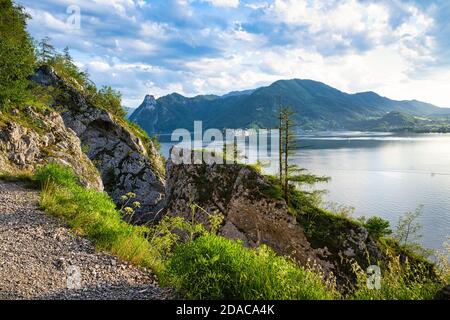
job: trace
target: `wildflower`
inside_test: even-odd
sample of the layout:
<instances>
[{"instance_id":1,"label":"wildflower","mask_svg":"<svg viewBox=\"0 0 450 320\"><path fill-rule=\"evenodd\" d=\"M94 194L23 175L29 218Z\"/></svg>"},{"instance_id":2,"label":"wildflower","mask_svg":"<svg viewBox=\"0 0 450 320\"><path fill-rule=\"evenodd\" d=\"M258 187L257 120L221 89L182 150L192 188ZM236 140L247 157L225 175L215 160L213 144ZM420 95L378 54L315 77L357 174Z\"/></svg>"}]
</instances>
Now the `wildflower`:
<instances>
[{"instance_id":1,"label":"wildflower","mask_svg":"<svg viewBox=\"0 0 450 320\"><path fill-rule=\"evenodd\" d=\"M123 209L125 214L130 215L134 213L134 210L130 207L126 207Z\"/></svg>"},{"instance_id":2,"label":"wildflower","mask_svg":"<svg viewBox=\"0 0 450 320\"><path fill-rule=\"evenodd\" d=\"M133 207L138 208L142 207L141 206L141 203L136 201L137 202L133 202Z\"/></svg>"},{"instance_id":3,"label":"wildflower","mask_svg":"<svg viewBox=\"0 0 450 320\"><path fill-rule=\"evenodd\" d=\"M136 198L136 194L132 192L129 192L125 195L129 198Z\"/></svg>"}]
</instances>

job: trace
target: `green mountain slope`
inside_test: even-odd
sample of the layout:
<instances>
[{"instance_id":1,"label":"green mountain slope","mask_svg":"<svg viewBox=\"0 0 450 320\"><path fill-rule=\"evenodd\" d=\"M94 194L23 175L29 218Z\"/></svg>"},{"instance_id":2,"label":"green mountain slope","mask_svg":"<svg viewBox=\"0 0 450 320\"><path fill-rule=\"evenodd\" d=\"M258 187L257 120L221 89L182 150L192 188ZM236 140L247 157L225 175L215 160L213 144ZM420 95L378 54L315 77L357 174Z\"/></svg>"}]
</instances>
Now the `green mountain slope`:
<instances>
[{"instance_id":1,"label":"green mountain slope","mask_svg":"<svg viewBox=\"0 0 450 320\"><path fill-rule=\"evenodd\" d=\"M148 95L141 106L132 114L130 119L140 125L150 134L161 133L169 133L178 128L193 129L193 121L202 120L204 128L228 128L275 127L277 122L277 115L280 104L289 106L296 112L295 119L303 130L322 130L351 129L360 128L367 120L380 118L391 112L399 112L408 113L414 116L429 116L446 114L450 115L450 109L443 109L430 104L417 101L396 101L381 96L373 92L368 92L353 94L347 94L320 82L309 80L292 79L294 80L282 80L275 82L269 86L240 92L233 92L223 96L205 95L189 98L175 93L156 99Z\"/></svg>"}]
</instances>

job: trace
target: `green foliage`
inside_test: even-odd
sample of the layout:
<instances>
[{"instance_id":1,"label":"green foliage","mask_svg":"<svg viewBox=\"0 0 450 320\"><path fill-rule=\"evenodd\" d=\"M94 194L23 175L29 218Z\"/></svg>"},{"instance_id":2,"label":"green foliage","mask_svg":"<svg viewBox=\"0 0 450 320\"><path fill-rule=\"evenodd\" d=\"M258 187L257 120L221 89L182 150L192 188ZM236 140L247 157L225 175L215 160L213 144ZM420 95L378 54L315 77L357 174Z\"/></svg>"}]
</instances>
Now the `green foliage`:
<instances>
[{"instance_id":1,"label":"green foliage","mask_svg":"<svg viewBox=\"0 0 450 320\"><path fill-rule=\"evenodd\" d=\"M333 283L323 281L322 275L315 269L307 269L299 267L291 260L278 256L270 249L264 246L254 249L243 248L242 243L225 239L215 234L222 222L223 217L216 215L210 215L209 220L212 227L209 232L200 224L195 221L196 210L204 210L196 205L191 205L192 219L188 220L178 217L164 217L160 223L149 227L131 225L123 220L123 214L106 194L81 187L77 182L77 177L69 168L56 164L50 164L35 173L33 179L42 189L40 204L48 212L54 215L63 217L75 231L92 239L99 249L106 250L121 258L154 270L164 283L175 287L189 299L329 299L340 298ZM430 276L431 265L422 259L416 259L404 253L404 247L398 247L382 271L381 290L369 290L366 285L367 275L355 265L358 282L357 290L349 297L353 299L431 299L442 284ZM313 245L318 246L318 239L324 239L333 251L333 244L329 239L334 239L339 247L339 234L348 227L349 220L322 211L317 213L314 237L310 238ZM124 199L128 204L134 201L134 194L128 193ZM388 238L382 238L385 244ZM394 248L391 244L385 248Z\"/></svg>"},{"instance_id":2,"label":"green foliage","mask_svg":"<svg viewBox=\"0 0 450 320\"><path fill-rule=\"evenodd\" d=\"M429 271L425 264L411 264L408 259L403 260L398 256L391 256L386 266L381 266L380 289L370 288L367 284L368 277L367 273L358 266L354 265L355 272L358 278L358 284L357 289L354 293L351 298L359 300L428 300L433 299L437 291L441 288L443 284L436 281L430 280Z\"/></svg>"},{"instance_id":3,"label":"green foliage","mask_svg":"<svg viewBox=\"0 0 450 320\"><path fill-rule=\"evenodd\" d=\"M84 93L87 97L94 95L96 91L95 85L89 80L89 76L87 72L81 71L79 69L74 63L67 49L64 54L56 53L51 56L47 58L45 64L50 65L54 70L58 76L62 78L65 82L69 84L76 89Z\"/></svg>"},{"instance_id":4,"label":"green foliage","mask_svg":"<svg viewBox=\"0 0 450 320\"><path fill-rule=\"evenodd\" d=\"M14 5L11 0L0 0L0 109L6 111L13 105L19 104L29 97L27 89L28 83L28 77L32 74L35 61L34 48L30 37L26 31L26 22L29 17L21 6Z\"/></svg>"},{"instance_id":5,"label":"green foliage","mask_svg":"<svg viewBox=\"0 0 450 320\"><path fill-rule=\"evenodd\" d=\"M88 73L80 70L74 63L67 46L63 53L59 53L54 50L49 38L45 38L40 42L39 61L41 65L49 65L64 82L72 87L82 94L90 105L96 108L102 109L110 113L118 123L124 127L140 139L145 146L153 167L156 171L163 175L165 170L165 164L156 153L161 148L156 137L150 138L145 131L136 124L126 119L126 112L121 105L121 93L109 86L104 86L98 90L94 83L90 81ZM66 93L52 87L46 88L36 87L32 89L36 92L35 96L40 97L40 101L44 101L50 105L52 100L60 103L67 100Z\"/></svg>"},{"instance_id":6,"label":"green foliage","mask_svg":"<svg viewBox=\"0 0 450 320\"><path fill-rule=\"evenodd\" d=\"M329 299L336 297L332 288L327 289L320 275L310 270L306 270L297 266L292 262L275 254L272 250L265 246L254 249L247 249L239 242L233 241L214 235L207 235L177 247L168 263L164 278L167 283L173 285L184 293L187 298L192 299Z\"/></svg>"},{"instance_id":7,"label":"green foliage","mask_svg":"<svg viewBox=\"0 0 450 320\"><path fill-rule=\"evenodd\" d=\"M120 118L126 118L126 111L122 108L121 103L121 98L122 96L120 92L113 89L109 86L103 86L91 100L94 105L98 107L106 110L116 116Z\"/></svg>"},{"instance_id":8,"label":"green foliage","mask_svg":"<svg viewBox=\"0 0 450 320\"><path fill-rule=\"evenodd\" d=\"M418 206L414 212L408 212L403 215L399 217L398 223L394 232L394 237L398 242L402 246L408 249L408 251L414 252L425 257L429 256L431 253L431 251L425 248L420 245L419 241L422 237L421 231L422 225L417 221L423 213L423 206Z\"/></svg>"},{"instance_id":9,"label":"green foliage","mask_svg":"<svg viewBox=\"0 0 450 320\"><path fill-rule=\"evenodd\" d=\"M109 86L104 86L98 90L93 82L89 80L89 75L86 71L81 71L74 63L67 46L62 53L57 52L51 44L50 42L50 38L46 37L38 44L38 51L39 63L42 65L48 65L52 67L58 76L62 78L65 82L83 94L88 101L95 107L100 108L109 112L118 118L123 119L126 117L126 112L121 105L121 100L122 96L120 92Z\"/></svg>"},{"instance_id":10,"label":"green foliage","mask_svg":"<svg viewBox=\"0 0 450 320\"><path fill-rule=\"evenodd\" d=\"M360 218L361 223L362 222L364 227L368 230L369 234L375 238L380 238L392 234L392 229L391 231L390 226L389 221L388 221L376 216L373 216L366 220L365 217Z\"/></svg>"},{"instance_id":11,"label":"green foliage","mask_svg":"<svg viewBox=\"0 0 450 320\"><path fill-rule=\"evenodd\" d=\"M136 195L130 192L123 196L124 205L118 210L114 203L107 194L84 188L78 184L78 179L70 168L55 163L51 163L37 170L32 179L35 185L39 186L42 190L40 203L44 210L51 214L65 218L69 225L77 231L93 240L100 249L106 250L124 259L145 267L149 267L158 274L163 270L165 261L169 258L174 247L179 244L198 235L209 234L214 231L207 232L202 225L192 221L187 221L180 217L166 217L158 224L150 227L142 226L133 226L122 219L127 213L126 208L135 208L140 205L134 199ZM212 225L220 224L222 220L219 216L211 215L210 220ZM188 238L182 237L181 234L190 234Z\"/></svg>"},{"instance_id":12,"label":"green foliage","mask_svg":"<svg viewBox=\"0 0 450 320\"><path fill-rule=\"evenodd\" d=\"M398 224L397 224L394 236L399 242L400 244L405 245L410 244L414 244L423 236L420 234L421 226L416 220L421 216L423 210L423 206L419 206L414 212L408 212L403 215L399 217Z\"/></svg>"},{"instance_id":13,"label":"green foliage","mask_svg":"<svg viewBox=\"0 0 450 320\"><path fill-rule=\"evenodd\" d=\"M28 171L20 171L12 173L10 172L5 172L1 170L0 171L0 180L6 181L17 182L24 182L32 185L33 179L33 173Z\"/></svg>"},{"instance_id":14,"label":"green foliage","mask_svg":"<svg viewBox=\"0 0 450 320\"><path fill-rule=\"evenodd\" d=\"M355 209L354 207L341 204L333 202L326 202L324 207L323 208L329 212L331 212L336 215L343 218L352 219Z\"/></svg>"},{"instance_id":15,"label":"green foliage","mask_svg":"<svg viewBox=\"0 0 450 320\"><path fill-rule=\"evenodd\" d=\"M56 164L50 164L37 171L34 178L42 188L40 203L43 209L51 214L65 218L69 225L78 232L92 239L99 248L110 252L124 259L143 266L152 268L156 273L164 267L162 257L158 249L147 237L149 232L149 228L130 225L122 220L122 215L120 211L116 210L116 206L107 194L84 188L77 183L76 177L70 169Z\"/></svg>"},{"instance_id":16,"label":"green foliage","mask_svg":"<svg viewBox=\"0 0 450 320\"><path fill-rule=\"evenodd\" d=\"M49 184L55 184L64 187L71 187L77 185L77 178L73 171L69 167L65 167L60 165L56 163L51 163L46 166L39 168L36 172L34 176L34 180L42 187Z\"/></svg>"},{"instance_id":17,"label":"green foliage","mask_svg":"<svg viewBox=\"0 0 450 320\"><path fill-rule=\"evenodd\" d=\"M47 36L46 36L38 43L37 48L37 54L38 62L41 64L46 64L50 62L54 57L56 55L56 51L54 47L51 43L51 39Z\"/></svg>"},{"instance_id":18,"label":"green foliage","mask_svg":"<svg viewBox=\"0 0 450 320\"><path fill-rule=\"evenodd\" d=\"M437 271L440 278L445 283L450 283L450 236L446 239L448 240L443 243L443 248L435 253L437 262L436 263Z\"/></svg>"},{"instance_id":19,"label":"green foliage","mask_svg":"<svg viewBox=\"0 0 450 320\"><path fill-rule=\"evenodd\" d=\"M314 209L322 204L322 197L326 190L307 190L304 188L304 184L297 183L295 184L289 184L288 197L288 205L291 214L295 216L300 213L309 211L310 209ZM269 183L264 187L260 191L267 196L274 199L280 200L284 199L284 193L283 186L279 182L279 178L271 175L266 175L265 177ZM305 179L309 179L308 176L313 176L313 180L323 178L307 174L306 175ZM309 185L309 183L305 184Z\"/></svg>"}]
</instances>

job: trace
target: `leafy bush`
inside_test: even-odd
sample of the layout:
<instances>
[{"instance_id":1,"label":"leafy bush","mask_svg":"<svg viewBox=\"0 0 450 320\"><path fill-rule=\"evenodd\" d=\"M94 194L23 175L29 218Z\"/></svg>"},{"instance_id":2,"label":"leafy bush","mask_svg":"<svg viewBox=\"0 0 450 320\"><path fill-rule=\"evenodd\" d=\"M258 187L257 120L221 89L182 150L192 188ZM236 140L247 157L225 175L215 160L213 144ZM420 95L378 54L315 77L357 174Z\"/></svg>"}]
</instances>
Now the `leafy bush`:
<instances>
[{"instance_id":1,"label":"leafy bush","mask_svg":"<svg viewBox=\"0 0 450 320\"><path fill-rule=\"evenodd\" d=\"M168 263L164 276L165 281L181 290L189 299L331 299L335 296L333 288L327 289L320 275L312 271L299 268L295 263L276 255L272 250L265 246L255 249L247 249L243 247L242 243L230 240L214 235L207 235L177 247Z\"/></svg>"}]
</instances>

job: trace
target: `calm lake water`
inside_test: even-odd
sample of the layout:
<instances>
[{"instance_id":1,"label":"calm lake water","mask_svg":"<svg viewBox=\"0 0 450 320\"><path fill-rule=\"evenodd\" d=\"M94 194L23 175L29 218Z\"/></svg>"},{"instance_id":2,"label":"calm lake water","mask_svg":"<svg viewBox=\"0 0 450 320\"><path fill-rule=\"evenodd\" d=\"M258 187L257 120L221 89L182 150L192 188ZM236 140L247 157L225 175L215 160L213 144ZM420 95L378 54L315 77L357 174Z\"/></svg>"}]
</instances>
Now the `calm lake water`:
<instances>
[{"instance_id":1,"label":"calm lake water","mask_svg":"<svg viewBox=\"0 0 450 320\"><path fill-rule=\"evenodd\" d=\"M423 213L419 220L423 227L421 231L423 235L421 242L427 248L439 250L450 235L450 134L407 134L409 135L352 132L326 132L298 136L300 149L292 157L292 161L318 175L325 175L331 177L331 181L324 185L319 185L318 188L328 190L324 200L355 208L354 217L378 215L391 222L391 226L396 226L399 216L406 212L415 210L418 206L423 205ZM166 142L161 144L163 155L168 156L170 147L173 143ZM276 170L276 163L265 169L269 172Z\"/></svg>"}]
</instances>

